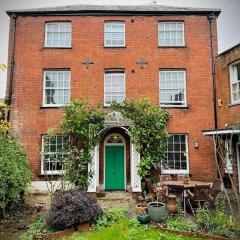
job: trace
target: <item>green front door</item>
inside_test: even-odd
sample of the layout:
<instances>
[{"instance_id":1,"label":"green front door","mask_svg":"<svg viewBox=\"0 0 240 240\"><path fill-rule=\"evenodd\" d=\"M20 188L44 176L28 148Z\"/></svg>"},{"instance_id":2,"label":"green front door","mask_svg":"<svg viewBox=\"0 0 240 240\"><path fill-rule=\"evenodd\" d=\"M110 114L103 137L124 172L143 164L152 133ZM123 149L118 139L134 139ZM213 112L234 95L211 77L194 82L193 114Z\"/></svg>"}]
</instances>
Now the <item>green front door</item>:
<instances>
[{"instance_id":1,"label":"green front door","mask_svg":"<svg viewBox=\"0 0 240 240\"><path fill-rule=\"evenodd\" d=\"M108 145L110 146L105 146L105 189L108 190L123 190L125 189L125 185L124 164L124 146L112 146Z\"/></svg>"}]
</instances>

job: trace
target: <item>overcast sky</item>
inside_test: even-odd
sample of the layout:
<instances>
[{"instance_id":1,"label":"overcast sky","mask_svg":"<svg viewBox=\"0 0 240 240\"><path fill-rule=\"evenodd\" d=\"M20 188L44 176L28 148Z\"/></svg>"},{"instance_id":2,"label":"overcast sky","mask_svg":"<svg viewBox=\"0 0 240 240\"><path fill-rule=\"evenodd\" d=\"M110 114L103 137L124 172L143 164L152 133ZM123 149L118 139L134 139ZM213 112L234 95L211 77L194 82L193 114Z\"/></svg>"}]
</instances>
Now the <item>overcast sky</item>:
<instances>
[{"instance_id":1,"label":"overcast sky","mask_svg":"<svg viewBox=\"0 0 240 240\"><path fill-rule=\"evenodd\" d=\"M218 41L219 53L239 43L240 43L240 0L157 0L158 4L163 5L183 6L190 7L217 8L219 8L223 11L218 19ZM9 17L5 13L6 10L17 9L36 8L40 7L53 6L65 5L80 4L116 4L125 5L129 4L133 5L142 4L152 4L153 0L38 0L0 0L0 63L7 63L8 35ZM3 98L5 96L6 74L0 71L0 98Z\"/></svg>"}]
</instances>

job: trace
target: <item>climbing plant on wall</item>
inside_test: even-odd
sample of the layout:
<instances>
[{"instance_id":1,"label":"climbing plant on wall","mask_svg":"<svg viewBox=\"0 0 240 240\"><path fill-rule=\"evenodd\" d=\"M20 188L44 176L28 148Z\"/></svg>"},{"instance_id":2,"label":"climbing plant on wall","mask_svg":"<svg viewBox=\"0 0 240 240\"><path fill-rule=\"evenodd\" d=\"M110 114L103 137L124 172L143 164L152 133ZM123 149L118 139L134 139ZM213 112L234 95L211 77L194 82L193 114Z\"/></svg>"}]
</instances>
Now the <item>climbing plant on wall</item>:
<instances>
[{"instance_id":1,"label":"climbing plant on wall","mask_svg":"<svg viewBox=\"0 0 240 240\"><path fill-rule=\"evenodd\" d=\"M138 174L143 177L148 176L153 168L158 168L162 159L164 159L166 151L168 134L167 131L167 126L169 118L169 114L166 110L162 109L157 105L152 104L147 98L139 100L127 100L122 103L113 105L113 108L117 111L121 112L123 116L131 120L133 124L130 130L132 140L135 145L137 150L140 154L140 162L138 166Z\"/></svg>"},{"instance_id":2,"label":"climbing plant on wall","mask_svg":"<svg viewBox=\"0 0 240 240\"><path fill-rule=\"evenodd\" d=\"M65 162L65 175L66 179L72 182L78 187L82 188L87 189L88 185L93 173L90 171L88 171L88 164L90 164L92 160L92 153L99 140L98 133L103 127L105 113L99 106L93 107L89 103L82 101L75 101L65 106L63 110L63 115L64 117L61 123L61 132L69 136L70 138L70 147Z\"/></svg>"}]
</instances>

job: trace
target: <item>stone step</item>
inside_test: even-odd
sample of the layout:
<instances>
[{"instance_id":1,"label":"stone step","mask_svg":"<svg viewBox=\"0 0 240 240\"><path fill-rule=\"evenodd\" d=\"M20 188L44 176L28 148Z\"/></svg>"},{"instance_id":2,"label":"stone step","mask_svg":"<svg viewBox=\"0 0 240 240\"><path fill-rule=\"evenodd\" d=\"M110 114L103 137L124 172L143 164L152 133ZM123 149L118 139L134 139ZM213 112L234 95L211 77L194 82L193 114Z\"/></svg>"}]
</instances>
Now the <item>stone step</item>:
<instances>
[{"instance_id":1,"label":"stone step","mask_svg":"<svg viewBox=\"0 0 240 240\"><path fill-rule=\"evenodd\" d=\"M132 194L128 192L118 191L113 191L111 192L102 192L98 194L97 193L97 198L98 202L103 209L118 208L127 208L127 209L131 208L135 205L135 201L132 196Z\"/></svg>"},{"instance_id":2,"label":"stone step","mask_svg":"<svg viewBox=\"0 0 240 240\"><path fill-rule=\"evenodd\" d=\"M97 194L97 197L100 201L100 199L105 200L132 200L132 194L128 192L122 191L113 191L111 192L102 192Z\"/></svg>"}]
</instances>

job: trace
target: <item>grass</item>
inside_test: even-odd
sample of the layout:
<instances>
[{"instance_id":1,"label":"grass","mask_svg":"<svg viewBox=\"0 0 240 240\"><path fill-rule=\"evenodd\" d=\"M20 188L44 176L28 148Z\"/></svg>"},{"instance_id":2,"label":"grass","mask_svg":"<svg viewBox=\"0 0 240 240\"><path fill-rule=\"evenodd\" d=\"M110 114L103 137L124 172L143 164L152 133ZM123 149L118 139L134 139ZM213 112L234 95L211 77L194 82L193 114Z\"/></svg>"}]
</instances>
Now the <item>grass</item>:
<instances>
[{"instance_id":1,"label":"grass","mask_svg":"<svg viewBox=\"0 0 240 240\"><path fill-rule=\"evenodd\" d=\"M198 240L202 238L193 237L189 237L179 236L175 234L164 232L156 228L157 227L142 225L138 224L135 219L126 220L126 219L120 222L96 231L89 232L83 233L76 233L68 237L65 237L64 240Z\"/></svg>"}]
</instances>

